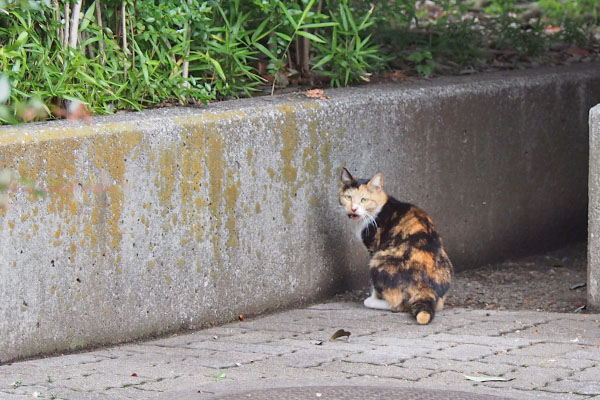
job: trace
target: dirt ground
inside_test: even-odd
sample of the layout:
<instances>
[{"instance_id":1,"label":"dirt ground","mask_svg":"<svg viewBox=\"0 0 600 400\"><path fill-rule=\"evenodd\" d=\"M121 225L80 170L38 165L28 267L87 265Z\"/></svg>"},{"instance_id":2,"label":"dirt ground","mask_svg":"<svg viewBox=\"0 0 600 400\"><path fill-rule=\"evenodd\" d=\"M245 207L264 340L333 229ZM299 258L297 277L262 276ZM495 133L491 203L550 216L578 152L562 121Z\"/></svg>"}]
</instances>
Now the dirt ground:
<instances>
[{"instance_id":1,"label":"dirt ground","mask_svg":"<svg viewBox=\"0 0 600 400\"><path fill-rule=\"evenodd\" d=\"M586 303L586 289L585 285L587 273L586 256L586 243L579 243L555 251L480 267L476 269L455 273L453 283L446 302L446 307L463 307L477 309L508 310L533 310L555 312L586 312L582 308ZM362 301L369 295L369 288L339 294L335 300Z\"/></svg>"}]
</instances>

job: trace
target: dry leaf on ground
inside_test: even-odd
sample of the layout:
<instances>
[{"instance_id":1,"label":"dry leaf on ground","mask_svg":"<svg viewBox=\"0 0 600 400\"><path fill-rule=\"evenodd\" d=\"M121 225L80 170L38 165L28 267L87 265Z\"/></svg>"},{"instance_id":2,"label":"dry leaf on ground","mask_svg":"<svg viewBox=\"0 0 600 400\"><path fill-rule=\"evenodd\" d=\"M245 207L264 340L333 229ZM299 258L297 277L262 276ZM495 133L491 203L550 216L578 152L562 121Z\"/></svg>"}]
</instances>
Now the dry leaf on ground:
<instances>
[{"instance_id":1,"label":"dry leaf on ground","mask_svg":"<svg viewBox=\"0 0 600 400\"><path fill-rule=\"evenodd\" d=\"M349 338L351 334L350 332L346 331L343 329L339 329L333 334L329 340L331 341L335 341L337 339L341 337L347 337Z\"/></svg>"},{"instance_id":2,"label":"dry leaf on ground","mask_svg":"<svg viewBox=\"0 0 600 400\"><path fill-rule=\"evenodd\" d=\"M505 382L513 380L515 378L509 378L490 376L470 376L463 374L464 377L469 380L479 382L488 382L492 381Z\"/></svg>"}]
</instances>

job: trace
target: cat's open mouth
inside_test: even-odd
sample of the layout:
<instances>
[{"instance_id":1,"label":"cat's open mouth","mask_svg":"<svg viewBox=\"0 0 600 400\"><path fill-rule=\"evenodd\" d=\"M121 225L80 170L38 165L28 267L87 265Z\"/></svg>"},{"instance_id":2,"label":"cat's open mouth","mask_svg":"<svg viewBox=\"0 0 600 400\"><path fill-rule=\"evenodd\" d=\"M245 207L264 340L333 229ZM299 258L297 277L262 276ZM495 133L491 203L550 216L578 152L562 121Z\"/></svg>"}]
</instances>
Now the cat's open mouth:
<instances>
[{"instance_id":1,"label":"cat's open mouth","mask_svg":"<svg viewBox=\"0 0 600 400\"><path fill-rule=\"evenodd\" d=\"M355 220L356 220L360 219L360 215L352 213L349 213L348 216L350 219Z\"/></svg>"}]
</instances>

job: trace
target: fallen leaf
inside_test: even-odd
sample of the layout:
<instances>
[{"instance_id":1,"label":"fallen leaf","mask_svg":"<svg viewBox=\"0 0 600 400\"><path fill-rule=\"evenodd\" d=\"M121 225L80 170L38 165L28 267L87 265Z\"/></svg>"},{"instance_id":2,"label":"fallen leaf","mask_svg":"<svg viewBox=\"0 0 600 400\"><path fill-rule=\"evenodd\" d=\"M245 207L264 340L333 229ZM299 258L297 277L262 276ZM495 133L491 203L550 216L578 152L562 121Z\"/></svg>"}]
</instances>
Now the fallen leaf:
<instances>
[{"instance_id":1,"label":"fallen leaf","mask_svg":"<svg viewBox=\"0 0 600 400\"><path fill-rule=\"evenodd\" d=\"M137 373L132 373L131 376L133 377L137 377L138 376Z\"/></svg>"},{"instance_id":2,"label":"fallen leaf","mask_svg":"<svg viewBox=\"0 0 600 400\"><path fill-rule=\"evenodd\" d=\"M395 81L407 79L407 76L399 70L394 70L394 71L387 74L385 76Z\"/></svg>"},{"instance_id":3,"label":"fallen leaf","mask_svg":"<svg viewBox=\"0 0 600 400\"><path fill-rule=\"evenodd\" d=\"M479 382L484 382L495 381L504 382L513 380L515 378L509 378L490 376L470 376L463 374L464 377L469 380Z\"/></svg>"},{"instance_id":4,"label":"fallen leaf","mask_svg":"<svg viewBox=\"0 0 600 400\"><path fill-rule=\"evenodd\" d=\"M319 340L311 340L310 343L314 345L322 345L323 343L323 341Z\"/></svg>"},{"instance_id":5,"label":"fallen leaf","mask_svg":"<svg viewBox=\"0 0 600 400\"><path fill-rule=\"evenodd\" d=\"M328 98L324 95L324 91L321 89L311 89L306 92L306 96L309 98L326 99Z\"/></svg>"},{"instance_id":6,"label":"fallen leaf","mask_svg":"<svg viewBox=\"0 0 600 400\"><path fill-rule=\"evenodd\" d=\"M351 333L342 329L340 329L334 333L329 340L332 341L332 342L341 337L350 337Z\"/></svg>"},{"instance_id":7,"label":"fallen leaf","mask_svg":"<svg viewBox=\"0 0 600 400\"><path fill-rule=\"evenodd\" d=\"M564 51L568 54L572 55L585 56L589 55L589 51L586 49L574 46L568 48Z\"/></svg>"},{"instance_id":8,"label":"fallen leaf","mask_svg":"<svg viewBox=\"0 0 600 400\"><path fill-rule=\"evenodd\" d=\"M242 314L240 314L238 318L240 320L238 321L245 322L246 320L246 319L244 315Z\"/></svg>"}]
</instances>

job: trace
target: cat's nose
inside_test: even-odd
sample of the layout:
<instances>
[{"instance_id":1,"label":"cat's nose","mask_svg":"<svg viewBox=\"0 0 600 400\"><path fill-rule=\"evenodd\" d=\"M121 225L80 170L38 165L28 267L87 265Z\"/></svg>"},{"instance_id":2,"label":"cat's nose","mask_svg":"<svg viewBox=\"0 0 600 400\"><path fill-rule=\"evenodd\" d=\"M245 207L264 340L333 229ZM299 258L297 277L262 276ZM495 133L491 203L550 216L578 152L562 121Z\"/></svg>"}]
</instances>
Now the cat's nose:
<instances>
[{"instance_id":1,"label":"cat's nose","mask_svg":"<svg viewBox=\"0 0 600 400\"><path fill-rule=\"evenodd\" d=\"M351 211L353 212L357 211L358 207L357 205L353 204L351 207Z\"/></svg>"}]
</instances>

